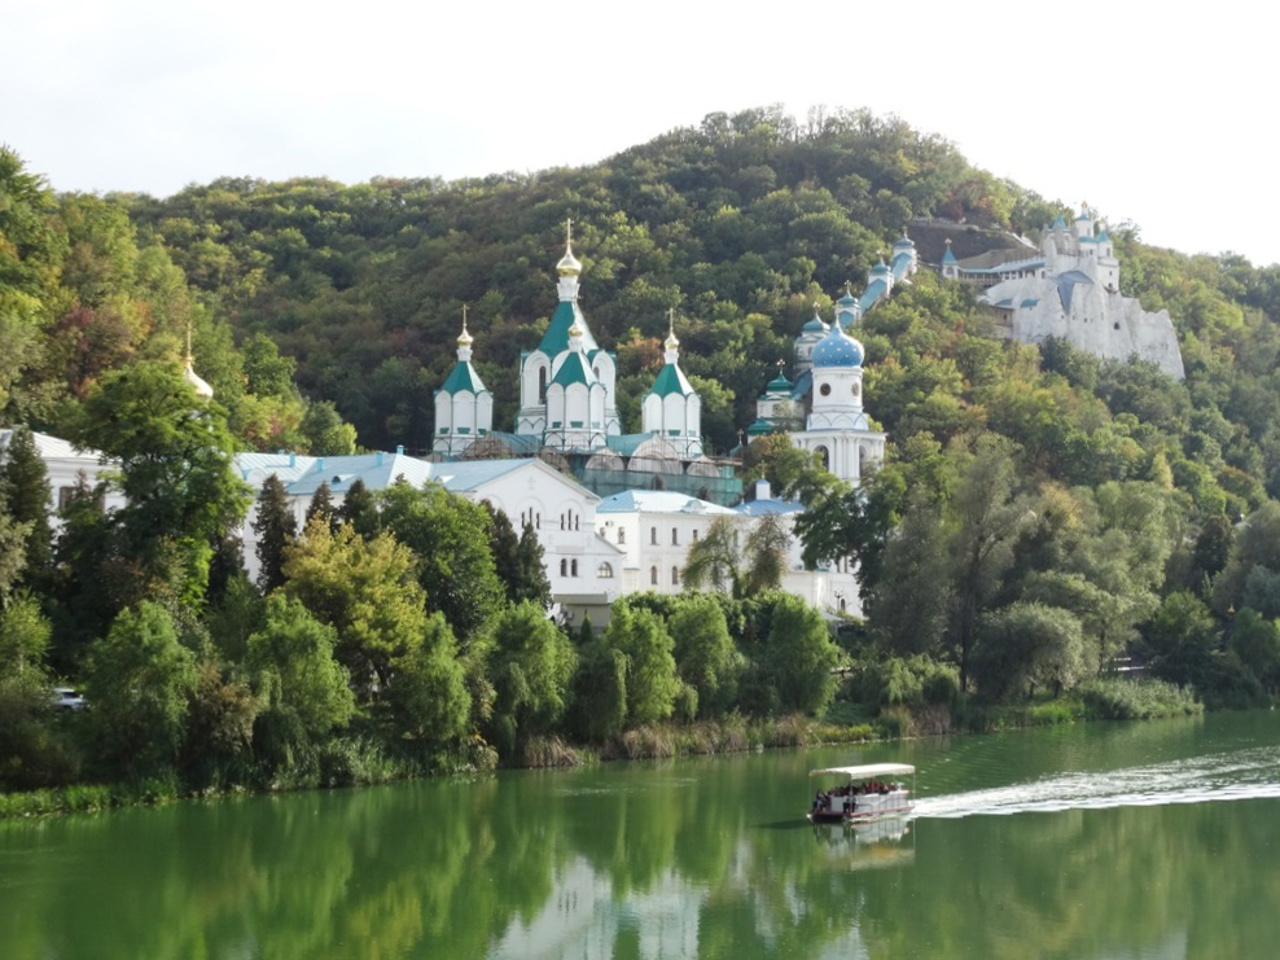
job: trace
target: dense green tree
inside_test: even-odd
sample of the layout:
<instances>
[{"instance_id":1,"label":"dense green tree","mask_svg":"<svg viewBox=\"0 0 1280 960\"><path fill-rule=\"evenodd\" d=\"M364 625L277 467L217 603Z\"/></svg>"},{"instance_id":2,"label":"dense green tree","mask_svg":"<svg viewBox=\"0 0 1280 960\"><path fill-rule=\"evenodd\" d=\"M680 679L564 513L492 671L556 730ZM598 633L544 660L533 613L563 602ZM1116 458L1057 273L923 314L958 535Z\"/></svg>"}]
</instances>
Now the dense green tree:
<instances>
[{"instance_id":1,"label":"dense green tree","mask_svg":"<svg viewBox=\"0 0 1280 960\"><path fill-rule=\"evenodd\" d=\"M686 590L697 591L708 587L717 591L728 589L730 596L740 596L739 552L739 532L733 518L725 516L716 516L709 525L706 534L689 548L685 566L681 575L681 581Z\"/></svg>"},{"instance_id":2,"label":"dense green tree","mask_svg":"<svg viewBox=\"0 0 1280 960\"><path fill-rule=\"evenodd\" d=\"M778 595L773 609L771 625L758 664L764 671L775 698L776 708L784 711L820 715L830 703L835 693L836 680L832 672L837 663L838 652L820 613L795 596Z\"/></svg>"},{"instance_id":3,"label":"dense green tree","mask_svg":"<svg viewBox=\"0 0 1280 960\"><path fill-rule=\"evenodd\" d=\"M515 757L532 738L550 733L565 712L570 683L576 662L576 655L569 639L546 616L545 610L533 602L524 602L500 612L492 622L483 641L488 648L488 672L496 689L492 715L484 733L506 759Z\"/></svg>"},{"instance_id":4,"label":"dense green tree","mask_svg":"<svg viewBox=\"0 0 1280 960\"><path fill-rule=\"evenodd\" d=\"M546 575L543 552L531 525L526 523L522 534L518 537L506 514L485 501L483 505L490 513L490 549L494 562L495 572L503 584L507 600L513 604L528 600L549 608L551 604L550 585Z\"/></svg>"},{"instance_id":5,"label":"dense green tree","mask_svg":"<svg viewBox=\"0 0 1280 960\"><path fill-rule=\"evenodd\" d=\"M255 730L255 742L265 755L283 763L292 763L299 751L306 751L323 740L330 732L345 726L354 714L355 705L346 670L335 659L338 637L334 627L315 618L301 603L277 593L267 599L264 626L246 640L245 663L264 702Z\"/></svg>"},{"instance_id":6,"label":"dense green tree","mask_svg":"<svg viewBox=\"0 0 1280 960\"><path fill-rule=\"evenodd\" d=\"M602 641L607 648L619 651L626 659L626 679L625 696L627 725L634 727L658 722L671 717L676 696L680 688L673 651L674 642L661 617L651 611L623 602L614 604L609 624L602 636Z\"/></svg>"},{"instance_id":7,"label":"dense green tree","mask_svg":"<svg viewBox=\"0 0 1280 960\"><path fill-rule=\"evenodd\" d=\"M444 748L457 745L469 731L472 704L462 664L457 657L457 643L442 613L430 615L424 640L397 661L397 671L390 695L395 727L401 735L430 748Z\"/></svg>"},{"instance_id":8,"label":"dense green tree","mask_svg":"<svg viewBox=\"0 0 1280 960\"><path fill-rule=\"evenodd\" d=\"M423 641L427 620L423 592L414 577L416 559L411 551L385 532L367 543L345 524L334 532L326 521L317 516L285 551L285 595L300 601L313 616L336 629L338 636L336 657L349 671L352 683L362 700L372 699L377 689L392 685L395 664Z\"/></svg>"},{"instance_id":9,"label":"dense green tree","mask_svg":"<svg viewBox=\"0 0 1280 960\"><path fill-rule=\"evenodd\" d=\"M1045 690L1056 693L1077 683L1085 671L1084 648L1080 621L1067 610L1038 603L1019 602L984 614L980 621L977 641L973 654L973 673L980 694L995 700L1003 700Z\"/></svg>"},{"instance_id":10,"label":"dense green tree","mask_svg":"<svg viewBox=\"0 0 1280 960\"><path fill-rule=\"evenodd\" d=\"M697 692L697 711L700 716L715 717L727 712L736 701L739 678L745 664L730 635L724 612L714 599L704 596L680 597L667 625L675 642L674 653L679 677Z\"/></svg>"},{"instance_id":11,"label":"dense green tree","mask_svg":"<svg viewBox=\"0 0 1280 960\"><path fill-rule=\"evenodd\" d=\"M327 481L322 481L315 491L309 504L304 517L304 525L309 523L317 517L335 527L339 521L334 503L332 493Z\"/></svg>"},{"instance_id":12,"label":"dense green tree","mask_svg":"<svg viewBox=\"0 0 1280 960\"><path fill-rule=\"evenodd\" d=\"M442 612L464 646L501 606L504 593L489 547L489 515L483 507L446 491L436 483L417 489L404 482L397 482L382 494L382 518L384 527L417 555L416 569L418 580L426 594L429 610Z\"/></svg>"},{"instance_id":13,"label":"dense green tree","mask_svg":"<svg viewBox=\"0 0 1280 960\"><path fill-rule=\"evenodd\" d=\"M882 571L867 600L871 631L885 649L901 655L924 653L934 655L941 653L953 597L946 537L938 506L922 494L912 497L901 524L883 550Z\"/></svg>"},{"instance_id":14,"label":"dense green tree","mask_svg":"<svg viewBox=\"0 0 1280 960\"><path fill-rule=\"evenodd\" d=\"M255 550L260 566L258 577L258 586L263 593L269 593L284 583L283 568L286 548L293 542L297 534L297 526L294 512L283 484L274 472L265 480L258 496L256 513L252 526L257 540Z\"/></svg>"},{"instance_id":15,"label":"dense green tree","mask_svg":"<svg viewBox=\"0 0 1280 960\"><path fill-rule=\"evenodd\" d=\"M135 608L120 612L106 637L94 642L86 672L86 695L93 708L88 714L106 770L115 775L144 775L162 772L175 766L186 732L188 701L196 683L195 657L180 644L172 617L157 603L143 601Z\"/></svg>"},{"instance_id":16,"label":"dense green tree","mask_svg":"<svg viewBox=\"0 0 1280 960\"><path fill-rule=\"evenodd\" d=\"M1033 518L1029 502L1017 492L1017 476L1012 454L1007 444L987 436L980 441L972 458L962 472L953 505L958 527L951 543L952 582L954 586L954 608L950 632L957 650L962 690L967 682L969 657L975 638L978 618L995 598L1002 585L1002 577L1013 563L1015 542Z\"/></svg>"},{"instance_id":17,"label":"dense green tree","mask_svg":"<svg viewBox=\"0 0 1280 960\"><path fill-rule=\"evenodd\" d=\"M1220 613L1225 613L1229 608L1242 606L1246 586L1250 575L1257 566L1273 574L1280 573L1280 502L1268 501L1248 516L1238 530L1225 567L1214 581L1213 596L1214 607Z\"/></svg>"},{"instance_id":18,"label":"dense green tree","mask_svg":"<svg viewBox=\"0 0 1280 960\"><path fill-rule=\"evenodd\" d=\"M204 597L213 546L233 522L238 522L249 503L248 490L229 468L234 444L219 406L197 396L175 364L145 361L105 376L101 388L85 400L82 413L72 425L71 440L115 458L120 470L106 484L124 495L125 504L108 516L118 555L136 566L136 597L173 593L173 600L197 607Z\"/></svg>"},{"instance_id":19,"label":"dense green tree","mask_svg":"<svg viewBox=\"0 0 1280 960\"><path fill-rule=\"evenodd\" d=\"M376 500L360 478L356 478L350 486L337 513L339 521L351 524L358 534L367 539L377 536L382 526Z\"/></svg>"}]
</instances>

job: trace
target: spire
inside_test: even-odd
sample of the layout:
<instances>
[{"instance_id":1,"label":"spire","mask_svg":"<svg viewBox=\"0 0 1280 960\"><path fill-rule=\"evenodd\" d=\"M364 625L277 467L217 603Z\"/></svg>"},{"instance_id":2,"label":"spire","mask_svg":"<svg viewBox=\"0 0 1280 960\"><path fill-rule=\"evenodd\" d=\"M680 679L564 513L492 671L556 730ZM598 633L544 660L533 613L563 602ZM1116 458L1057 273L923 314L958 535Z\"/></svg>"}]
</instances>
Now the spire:
<instances>
[{"instance_id":1,"label":"spire","mask_svg":"<svg viewBox=\"0 0 1280 960\"><path fill-rule=\"evenodd\" d=\"M456 341L458 348L457 354L459 362L464 363L470 361L471 355L471 348L474 341L467 328L467 307L465 303L462 307L462 330Z\"/></svg>"},{"instance_id":2,"label":"spire","mask_svg":"<svg viewBox=\"0 0 1280 960\"><path fill-rule=\"evenodd\" d=\"M666 352L666 363L674 363L678 358L678 348L680 343L674 331L674 308L669 308L669 334L664 344Z\"/></svg>"},{"instance_id":3,"label":"spire","mask_svg":"<svg viewBox=\"0 0 1280 960\"><path fill-rule=\"evenodd\" d=\"M194 371L194 361L192 349L192 328L189 320L187 327L186 338L186 353L183 377L193 388L198 396L205 399L211 399L214 394L212 387Z\"/></svg>"},{"instance_id":4,"label":"spire","mask_svg":"<svg viewBox=\"0 0 1280 960\"><path fill-rule=\"evenodd\" d=\"M582 265L572 253L572 218L566 218L566 252L557 265L557 272L562 277L570 276L575 277L581 273Z\"/></svg>"}]
</instances>

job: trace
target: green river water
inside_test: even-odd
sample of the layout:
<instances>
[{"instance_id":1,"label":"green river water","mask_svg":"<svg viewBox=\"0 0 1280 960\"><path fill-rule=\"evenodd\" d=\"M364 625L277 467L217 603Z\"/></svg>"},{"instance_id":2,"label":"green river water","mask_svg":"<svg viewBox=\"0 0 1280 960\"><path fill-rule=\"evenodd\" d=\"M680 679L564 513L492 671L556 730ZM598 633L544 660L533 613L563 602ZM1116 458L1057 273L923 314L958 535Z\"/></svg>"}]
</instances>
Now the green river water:
<instances>
[{"instance_id":1,"label":"green river water","mask_svg":"<svg viewBox=\"0 0 1280 960\"><path fill-rule=\"evenodd\" d=\"M845 746L557 771L509 772L482 778L123 810L102 815L0 823L0 959L273 958L773 958L1270 958L1280 956L1280 711L1132 724L1094 724L856 748ZM919 767L914 818L857 832L810 826L803 818L815 786L806 773L814 766L901 759Z\"/></svg>"}]
</instances>

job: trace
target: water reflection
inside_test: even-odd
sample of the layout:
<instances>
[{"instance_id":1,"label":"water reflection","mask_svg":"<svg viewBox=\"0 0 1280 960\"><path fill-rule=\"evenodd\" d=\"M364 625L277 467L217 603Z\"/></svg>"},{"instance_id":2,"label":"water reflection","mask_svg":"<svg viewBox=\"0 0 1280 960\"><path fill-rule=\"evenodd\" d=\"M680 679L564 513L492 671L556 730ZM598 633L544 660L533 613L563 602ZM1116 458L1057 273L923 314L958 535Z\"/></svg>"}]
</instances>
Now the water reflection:
<instances>
[{"instance_id":1,"label":"water reflection","mask_svg":"<svg viewBox=\"0 0 1280 960\"><path fill-rule=\"evenodd\" d=\"M475 780L125 811L106 816L0 824L0 921L6 957L291 958L542 957L1020 957L1269 956L1280 931L1280 816L1280 725L1272 714L1245 714L1181 724L1106 725L900 745L855 754L839 749L503 775ZM915 762L921 795L913 819L815 829L804 820L812 766L888 759Z\"/></svg>"}]
</instances>

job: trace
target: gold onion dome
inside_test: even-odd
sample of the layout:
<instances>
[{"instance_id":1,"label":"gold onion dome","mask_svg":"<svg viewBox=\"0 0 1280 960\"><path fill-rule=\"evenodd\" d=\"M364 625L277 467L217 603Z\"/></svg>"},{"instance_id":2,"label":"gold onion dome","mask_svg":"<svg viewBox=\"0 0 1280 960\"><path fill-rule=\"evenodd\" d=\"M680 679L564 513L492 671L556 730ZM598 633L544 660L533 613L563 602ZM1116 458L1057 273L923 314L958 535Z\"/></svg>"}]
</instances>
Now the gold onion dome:
<instances>
[{"instance_id":1,"label":"gold onion dome","mask_svg":"<svg viewBox=\"0 0 1280 960\"><path fill-rule=\"evenodd\" d=\"M473 338L468 332L465 321L464 322L462 330L456 341L458 346L469 346L473 344Z\"/></svg>"},{"instance_id":2,"label":"gold onion dome","mask_svg":"<svg viewBox=\"0 0 1280 960\"><path fill-rule=\"evenodd\" d=\"M575 320L569 328L568 333L569 338L578 338L582 337L583 333L582 329Z\"/></svg>"},{"instance_id":3,"label":"gold onion dome","mask_svg":"<svg viewBox=\"0 0 1280 960\"><path fill-rule=\"evenodd\" d=\"M572 253L571 245L567 242L565 254L558 263L556 268L559 276L577 276L581 273L582 265Z\"/></svg>"}]
</instances>

